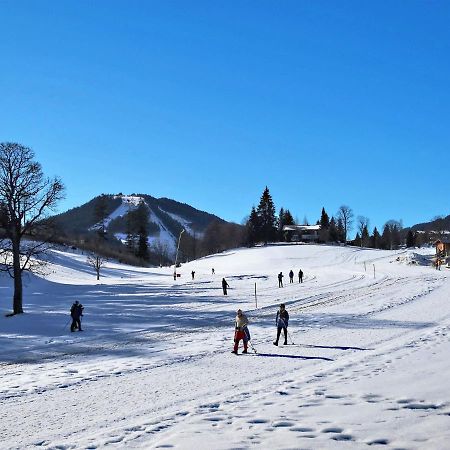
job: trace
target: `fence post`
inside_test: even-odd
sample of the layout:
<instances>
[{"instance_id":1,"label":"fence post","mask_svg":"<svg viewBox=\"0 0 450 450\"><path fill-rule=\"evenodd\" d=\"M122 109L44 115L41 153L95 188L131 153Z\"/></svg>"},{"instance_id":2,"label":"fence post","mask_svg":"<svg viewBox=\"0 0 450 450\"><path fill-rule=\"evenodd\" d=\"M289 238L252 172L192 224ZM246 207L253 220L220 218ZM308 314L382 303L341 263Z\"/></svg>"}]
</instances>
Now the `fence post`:
<instances>
[{"instance_id":1,"label":"fence post","mask_svg":"<svg viewBox=\"0 0 450 450\"><path fill-rule=\"evenodd\" d=\"M256 310L257 308L257 289L256 284L257 284L255 281L255 300Z\"/></svg>"},{"instance_id":2,"label":"fence post","mask_svg":"<svg viewBox=\"0 0 450 450\"><path fill-rule=\"evenodd\" d=\"M375 264L373 264L374 278L376 278L375 269Z\"/></svg>"}]
</instances>

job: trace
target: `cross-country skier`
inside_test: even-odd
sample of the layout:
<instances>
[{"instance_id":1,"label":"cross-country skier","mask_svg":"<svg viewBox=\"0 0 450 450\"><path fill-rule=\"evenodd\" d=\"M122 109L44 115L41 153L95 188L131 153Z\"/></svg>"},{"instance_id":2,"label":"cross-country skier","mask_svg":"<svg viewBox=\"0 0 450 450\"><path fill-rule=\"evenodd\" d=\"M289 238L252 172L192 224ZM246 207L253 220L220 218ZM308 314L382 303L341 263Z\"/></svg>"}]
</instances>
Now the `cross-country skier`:
<instances>
[{"instance_id":1,"label":"cross-country skier","mask_svg":"<svg viewBox=\"0 0 450 450\"><path fill-rule=\"evenodd\" d=\"M283 287L283 282L282 280L284 276L281 271L278 275L278 279L279 287Z\"/></svg>"},{"instance_id":2,"label":"cross-country skier","mask_svg":"<svg viewBox=\"0 0 450 450\"><path fill-rule=\"evenodd\" d=\"M235 320L235 326L234 347L232 353L237 355L238 351L239 343L242 338L243 341L244 349L242 353L247 353L247 347L249 336L247 325L248 325L248 320L246 316L241 309L238 309L237 314Z\"/></svg>"},{"instance_id":3,"label":"cross-country skier","mask_svg":"<svg viewBox=\"0 0 450 450\"><path fill-rule=\"evenodd\" d=\"M81 316L83 316L83 309L84 309L81 303L80 304L78 300L77 299L71 307L70 312L72 318L71 331L72 332L73 332L78 328L79 331L83 331L81 327Z\"/></svg>"},{"instance_id":4,"label":"cross-country skier","mask_svg":"<svg viewBox=\"0 0 450 450\"><path fill-rule=\"evenodd\" d=\"M286 309L285 308L285 304L281 304L280 307L279 311L277 311L276 319L277 331L277 335L276 340L272 343L277 346L278 346L279 338L280 338L281 330L283 330L285 339L284 340L284 345L287 345L287 330L289 319L289 315Z\"/></svg>"},{"instance_id":5,"label":"cross-country skier","mask_svg":"<svg viewBox=\"0 0 450 450\"><path fill-rule=\"evenodd\" d=\"M224 277L222 280L222 284L223 294L226 295L227 295L227 288L229 288L229 286L226 280L225 279Z\"/></svg>"}]
</instances>

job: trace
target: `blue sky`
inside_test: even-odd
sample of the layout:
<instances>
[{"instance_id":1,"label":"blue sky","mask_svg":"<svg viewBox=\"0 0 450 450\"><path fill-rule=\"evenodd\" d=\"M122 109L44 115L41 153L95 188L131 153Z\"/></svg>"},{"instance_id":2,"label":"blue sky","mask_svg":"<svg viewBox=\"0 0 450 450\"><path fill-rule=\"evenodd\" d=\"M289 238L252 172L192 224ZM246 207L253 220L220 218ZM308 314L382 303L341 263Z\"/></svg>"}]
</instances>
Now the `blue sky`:
<instances>
[{"instance_id":1,"label":"blue sky","mask_svg":"<svg viewBox=\"0 0 450 450\"><path fill-rule=\"evenodd\" d=\"M441 1L226 1L41 1L0 0L1 33L0 108L0 141L16 141L33 148L47 175L60 175L67 188L66 200L60 204L61 211L77 206L102 193L145 193L181 201L239 223L258 202L265 185L270 188L277 210L283 205L301 220L306 216L311 223L318 219L323 205L331 216L342 203L353 208L355 215L365 215L379 228L389 219L402 219L405 226L450 213L449 199L450 107L450 2Z\"/></svg>"}]
</instances>

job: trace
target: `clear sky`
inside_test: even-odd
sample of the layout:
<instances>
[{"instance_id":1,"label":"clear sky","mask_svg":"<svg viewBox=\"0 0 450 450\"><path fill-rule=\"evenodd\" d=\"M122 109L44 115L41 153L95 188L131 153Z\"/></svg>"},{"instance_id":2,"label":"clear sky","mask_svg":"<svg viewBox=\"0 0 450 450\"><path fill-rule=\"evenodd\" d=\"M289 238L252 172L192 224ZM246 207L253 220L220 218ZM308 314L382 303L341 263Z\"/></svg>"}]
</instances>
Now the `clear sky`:
<instances>
[{"instance_id":1,"label":"clear sky","mask_svg":"<svg viewBox=\"0 0 450 450\"><path fill-rule=\"evenodd\" d=\"M450 137L450 1L229 1L40 0L36 1L0 0L0 141L16 141L33 148L47 175L60 175L67 188L66 200L60 204L61 211L77 206L102 193L142 193L171 198L240 223L268 185L277 209L288 208L301 222L305 215L311 223L318 219L323 205L331 216L342 203L353 208L355 215L365 215L380 228L389 219L402 219L405 226L450 213L449 197Z\"/></svg>"}]
</instances>

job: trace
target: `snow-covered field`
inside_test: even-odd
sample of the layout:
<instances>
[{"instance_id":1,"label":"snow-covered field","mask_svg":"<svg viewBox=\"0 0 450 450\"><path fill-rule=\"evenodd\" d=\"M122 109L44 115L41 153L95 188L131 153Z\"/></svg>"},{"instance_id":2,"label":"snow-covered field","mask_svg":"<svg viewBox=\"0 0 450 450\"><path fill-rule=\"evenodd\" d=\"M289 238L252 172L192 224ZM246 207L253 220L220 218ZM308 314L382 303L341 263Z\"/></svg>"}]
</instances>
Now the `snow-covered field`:
<instances>
[{"instance_id":1,"label":"snow-covered field","mask_svg":"<svg viewBox=\"0 0 450 450\"><path fill-rule=\"evenodd\" d=\"M186 264L178 270L183 275L175 282L170 268L142 269L110 263L98 284L83 255L55 251L46 278L29 277L25 282L25 315L9 318L4 317L11 307L11 281L5 277L0 278L0 449L20 448L91 449L98 448L265 449L338 449L376 447L402 449L441 449L450 448L450 270L436 271L427 264L433 250L401 251L360 250L356 248L309 245L282 245L231 251ZM242 308L249 317L252 342L258 353L236 356L231 353L236 309ZM274 347L276 310L283 301L291 317L289 345ZM84 332L69 333L68 310L75 299L85 305ZM288 271L304 270L304 284L289 283ZM225 276L230 286L228 298L222 295L221 279ZM278 288L277 272L284 272L284 288ZM255 282L258 304L255 308Z\"/></svg>"}]
</instances>

